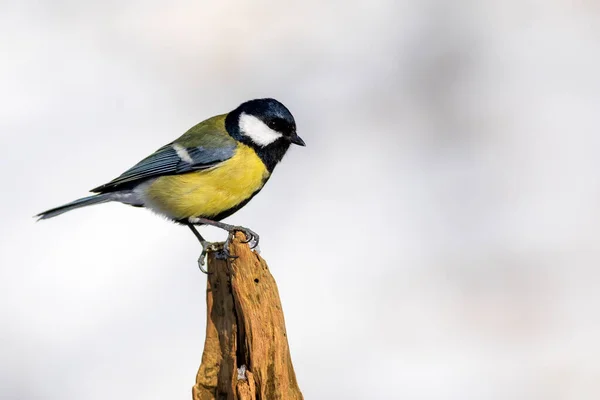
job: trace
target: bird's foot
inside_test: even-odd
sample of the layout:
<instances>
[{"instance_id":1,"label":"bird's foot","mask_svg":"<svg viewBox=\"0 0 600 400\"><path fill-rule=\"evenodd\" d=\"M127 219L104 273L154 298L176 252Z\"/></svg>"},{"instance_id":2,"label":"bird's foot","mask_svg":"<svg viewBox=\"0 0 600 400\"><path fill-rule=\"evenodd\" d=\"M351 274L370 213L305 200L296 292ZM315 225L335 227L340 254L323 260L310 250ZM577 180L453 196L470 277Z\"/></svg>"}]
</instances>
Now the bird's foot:
<instances>
[{"instance_id":1,"label":"bird's foot","mask_svg":"<svg viewBox=\"0 0 600 400\"><path fill-rule=\"evenodd\" d=\"M216 258L223 260L239 258L236 256L231 254L230 249L230 245L235 235L235 232L242 232L245 236L245 240L240 241L243 243L248 243L251 249L258 252L259 236L257 233L248 228L220 223L218 223L217 227L228 231L228 237L226 241L223 245L206 241L193 228L192 230L200 241L203 249L198 261L199 269L204 273L208 274L208 271L204 267L206 258L209 252L216 252Z\"/></svg>"},{"instance_id":2,"label":"bird's foot","mask_svg":"<svg viewBox=\"0 0 600 400\"><path fill-rule=\"evenodd\" d=\"M224 249L228 249L229 245L235 236L235 232L242 232L245 236L246 239L241 241L243 243L248 243L250 248L253 249L257 248L260 238L258 234L250 229L240 226L232 226L228 229L229 233L227 241L225 242Z\"/></svg>"},{"instance_id":3,"label":"bird's foot","mask_svg":"<svg viewBox=\"0 0 600 400\"><path fill-rule=\"evenodd\" d=\"M239 226L232 226L228 231L228 237L226 241L223 246L222 251L217 254L217 258L226 260L229 259L235 259L239 256L232 255L230 251L230 246L235 236L235 232L241 232L245 234L246 239L241 241L243 243L249 243L250 248L258 250L259 235L255 232L247 228Z\"/></svg>"},{"instance_id":4,"label":"bird's foot","mask_svg":"<svg viewBox=\"0 0 600 400\"><path fill-rule=\"evenodd\" d=\"M247 228L240 226L229 226L227 230L229 231L228 237L226 241L223 246L223 251L224 259L230 258L234 259L239 257L230 254L230 246L232 241L235 236L235 232L242 232L245 236L245 240L240 241L243 243L249 243L250 249L256 249L258 245L259 241L259 235L255 232Z\"/></svg>"},{"instance_id":5,"label":"bird's foot","mask_svg":"<svg viewBox=\"0 0 600 400\"><path fill-rule=\"evenodd\" d=\"M237 230L245 234L246 240L241 243L249 243L251 249L255 249L258 245L259 241L259 235L255 232L250 229L245 227L232 225L217 221L213 221L209 219L201 217L191 217L188 222L194 233L198 239L202 242L203 240L197 231L193 229L192 224L208 225L212 226L228 231L229 235L225 247L230 243L234 235Z\"/></svg>"},{"instance_id":6,"label":"bird's foot","mask_svg":"<svg viewBox=\"0 0 600 400\"><path fill-rule=\"evenodd\" d=\"M214 243L202 240L201 243L203 249L199 258L198 259L198 264L199 268L203 273L208 274L208 271L204 269L205 260L209 252L219 252L224 249L222 249L220 243ZM217 253L217 257L220 255Z\"/></svg>"}]
</instances>

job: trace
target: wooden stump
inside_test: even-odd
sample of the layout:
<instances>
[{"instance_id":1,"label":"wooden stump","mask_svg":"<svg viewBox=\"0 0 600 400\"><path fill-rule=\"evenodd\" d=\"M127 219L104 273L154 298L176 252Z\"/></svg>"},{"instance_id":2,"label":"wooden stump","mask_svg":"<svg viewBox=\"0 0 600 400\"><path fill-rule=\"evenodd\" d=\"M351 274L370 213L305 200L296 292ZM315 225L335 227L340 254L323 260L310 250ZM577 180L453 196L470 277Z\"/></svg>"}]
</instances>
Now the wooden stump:
<instances>
[{"instance_id":1,"label":"wooden stump","mask_svg":"<svg viewBox=\"0 0 600 400\"><path fill-rule=\"evenodd\" d=\"M231 253L239 258L227 260L218 260L213 252L208 255L207 315L206 339L201 363L193 390L193 400L304 399L297 383L290 356L283 313L276 284L265 261L257 254L251 251L248 245L243 243L244 235L238 232L230 248Z\"/></svg>"}]
</instances>

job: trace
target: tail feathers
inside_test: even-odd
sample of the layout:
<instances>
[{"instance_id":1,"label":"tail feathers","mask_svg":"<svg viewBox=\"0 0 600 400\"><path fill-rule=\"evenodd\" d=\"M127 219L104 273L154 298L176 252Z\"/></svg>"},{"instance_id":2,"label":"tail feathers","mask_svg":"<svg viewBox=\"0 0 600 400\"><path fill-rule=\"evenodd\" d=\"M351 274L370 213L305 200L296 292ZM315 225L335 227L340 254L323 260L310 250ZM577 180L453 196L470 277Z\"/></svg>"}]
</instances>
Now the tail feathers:
<instances>
[{"instance_id":1,"label":"tail feathers","mask_svg":"<svg viewBox=\"0 0 600 400\"><path fill-rule=\"evenodd\" d=\"M34 217L38 217L38 221L55 217L69 211L79 208L102 203L109 202L115 200L114 193L104 193L82 198L69 203L40 213Z\"/></svg>"}]
</instances>

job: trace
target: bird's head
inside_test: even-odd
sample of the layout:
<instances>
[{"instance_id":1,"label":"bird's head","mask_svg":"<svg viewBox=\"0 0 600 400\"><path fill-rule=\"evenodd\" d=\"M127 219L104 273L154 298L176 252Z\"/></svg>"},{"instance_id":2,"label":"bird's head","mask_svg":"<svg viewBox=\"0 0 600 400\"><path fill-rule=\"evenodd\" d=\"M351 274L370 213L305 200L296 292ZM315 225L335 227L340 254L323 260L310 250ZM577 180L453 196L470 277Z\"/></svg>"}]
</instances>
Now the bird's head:
<instances>
[{"instance_id":1,"label":"bird's head","mask_svg":"<svg viewBox=\"0 0 600 400\"><path fill-rule=\"evenodd\" d=\"M304 142L296 133L296 124L294 118L288 109L282 104L276 100L269 98L246 101L226 116L226 129L233 138L258 150L278 149L282 148L286 150L291 143L302 146L306 146Z\"/></svg>"}]
</instances>

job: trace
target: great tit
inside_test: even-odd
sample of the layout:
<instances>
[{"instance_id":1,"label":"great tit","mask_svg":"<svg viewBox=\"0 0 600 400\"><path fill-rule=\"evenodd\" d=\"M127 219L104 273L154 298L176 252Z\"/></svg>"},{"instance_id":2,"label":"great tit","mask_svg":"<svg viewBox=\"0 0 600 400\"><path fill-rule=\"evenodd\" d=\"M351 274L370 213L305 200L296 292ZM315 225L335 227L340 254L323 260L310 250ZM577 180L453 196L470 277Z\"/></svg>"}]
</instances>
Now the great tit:
<instances>
[{"instance_id":1,"label":"great tit","mask_svg":"<svg viewBox=\"0 0 600 400\"><path fill-rule=\"evenodd\" d=\"M213 244L205 240L193 225L210 225L226 230L229 234L224 249L226 256L229 243L235 231L242 231L253 246L257 246L259 236L250 229L219 222L247 204L264 186L277 164L281 161L291 144L305 146L304 141L297 135L294 117L286 107L275 99L266 98L247 101L229 113L210 118L194 126L176 140L160 148L115 179L90 191L96 194L43 212L35 216L41 220L51 218L80 207L115 201L134 206L147 208L178 223L189 227L202 245L203 251L198 261L201 270L207 251L214 249Z\"/></svg>"}]
</instances>

